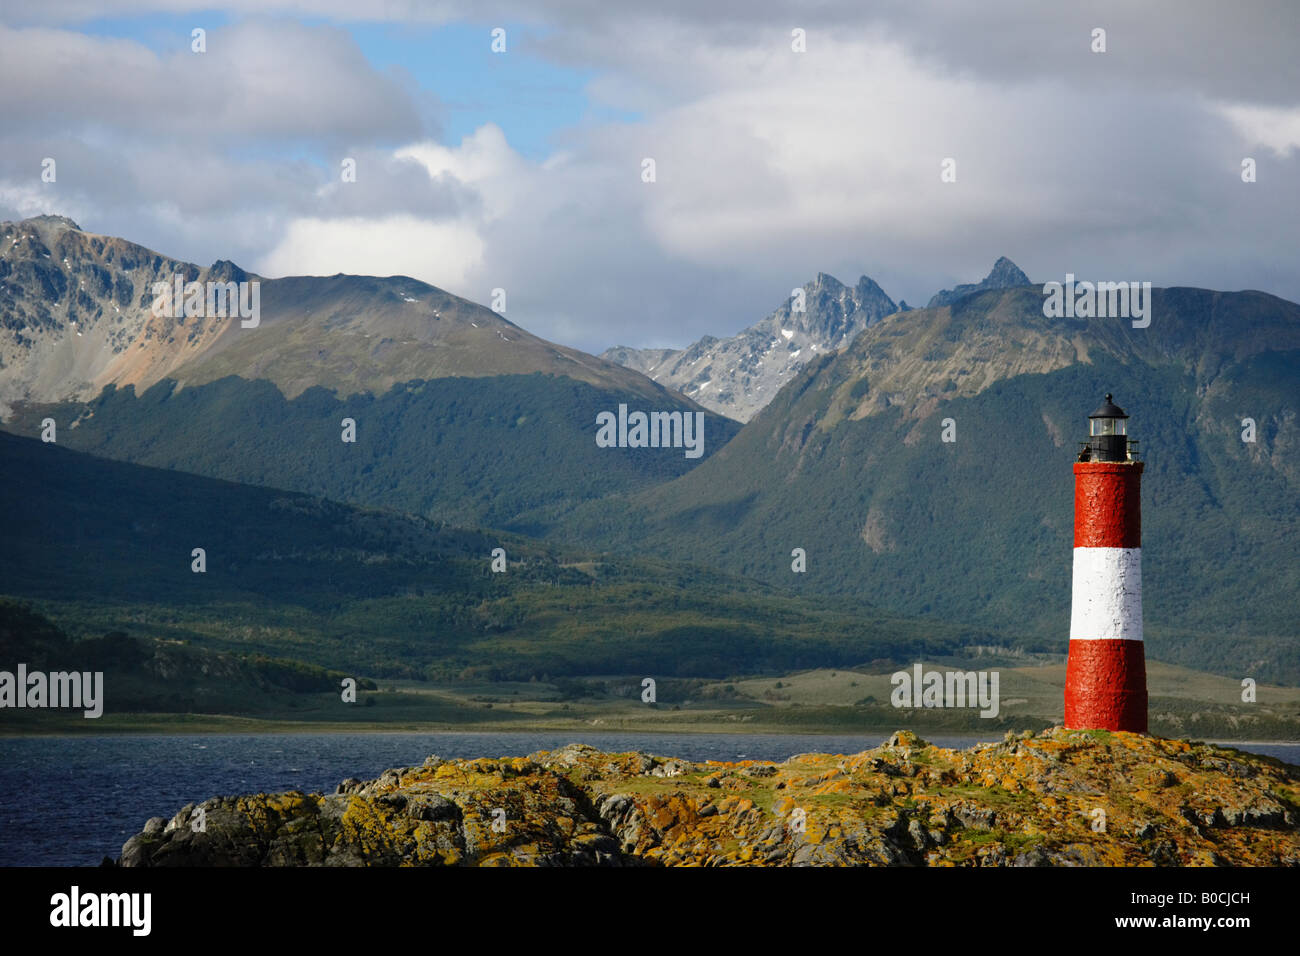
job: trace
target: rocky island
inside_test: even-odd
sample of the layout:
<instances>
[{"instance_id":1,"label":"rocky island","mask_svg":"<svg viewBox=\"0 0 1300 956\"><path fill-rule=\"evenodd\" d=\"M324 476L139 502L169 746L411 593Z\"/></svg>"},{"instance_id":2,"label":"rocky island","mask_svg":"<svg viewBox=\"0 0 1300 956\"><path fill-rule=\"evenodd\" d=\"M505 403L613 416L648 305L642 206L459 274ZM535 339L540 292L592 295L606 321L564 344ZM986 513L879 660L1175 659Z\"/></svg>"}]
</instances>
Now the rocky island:
<instances>
[{"instance_id":1,"label":"rocky island","mask_svg":"<svg viewBox=\"0 0 1300 956\"><path fill-rule=\"evenodd\" d=\"M333 795L287 793L215 798L183 808L170 821L154 817L124 845L118 866L512 866L516 865L693 866L887 865L982 866L1300 865L1300 767L1215 745L1134 734L1056 729L1007 735L1004 740L961 751L933 747L910 732L898 732L884 745L852 756L802 754L782 762L695 762L640 753L605 753L580 744L518 758L451 760L429 757L422 766L388 770L374 781L344 780Z\"/></svg>"}]
</instances>

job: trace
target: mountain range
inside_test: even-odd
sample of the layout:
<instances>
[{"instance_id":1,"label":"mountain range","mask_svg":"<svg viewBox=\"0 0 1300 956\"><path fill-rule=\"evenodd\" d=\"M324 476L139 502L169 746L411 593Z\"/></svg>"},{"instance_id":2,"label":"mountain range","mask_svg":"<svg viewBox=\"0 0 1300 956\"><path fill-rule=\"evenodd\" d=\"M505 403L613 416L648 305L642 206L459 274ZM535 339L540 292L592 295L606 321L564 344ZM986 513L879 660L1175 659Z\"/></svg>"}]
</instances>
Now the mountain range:
<instances>
[{"instance_id":1,"label":"mountain range","mask_svg":"<svg viewBox=\"0 0 1300 956\"><path fill-rule=\"evenodd\" d=\"M1045 318L1041 289L1019 287L976 292L945 306L890 315L861 332L846 349L811 361L720 453L679 479L574 513L566 535L600 546L684 558L773 582L799 593L851 594L896 611L1055 637L1064 650L1070 598L1074 459L1090 413L1110 391L1132 417L1129 426L1147 460L1143 484L1143 578L1149 654L1195 666L1300 678L1295 647L1300 579L1294 543L1300 535L1300 306L1264 293L1175 288L1154 290L1150 328L1134 328L1126 318ZM806 550L807 572L791 572L794 548Z\"/></svg>"},{"instance_id":2,"label":"mountain range","mask_svg":"<svg viewBox=\"0 0 1300 956\"><path fill-rule=\"evenodd\" d=\"M347 277L268 280L260 327L151 324L131 244L82 233L67 221L42 218L5 231L0 316L11 405L3 427L34 439L53 417L59 445L110 458L412 515L444 526L528 535L538 548L578 548L607 562L656 561L770 588L769 616L785 601L846 601L942 629L1063 652L1069 617L1073 461L1090 412L1108 391L1127 409L1144 455L1144 593L1150 657L1257 679L1299 682L1296 539L1300 532L1300 306L1263 292L1153 289L1149 328L1120 317L1048 318L1043 293L1003 258L983 282L940 293L938 305L903 312L868 278L850 290L824 274L804 288L805 313L786 303L741 341L704 343L696 377L725 358L772 354L758 365L786 380L745 424L708 413L704 458L689 460L678 449L598 448L594 417L619 405L695 413L701 403L606 360L565 351L529 337L490 311L410 280ZM16 532L5 548L35 558L63 533L58 524ZM479 362L472 375L451 374L437 361L459 342ZM146 357L136 364L83 351L116 328L124 341L99 345ZM10 569L8 593L21 596L39 583ZM565 612L530 637L544 642L567 629ZM701 641L710 631L684 622L679 637ZM134 521L148 523L148 501L133 498ZM356 423L356 442L339 441L344 418ZM173 261L149 261L147 277L164 275ZM103 482L130 482L130 473L104 470ZM247 275L219 262L206 275ZM399 347L364 347L366 335Z\"/></svg>"},{"instance_id":3,"label":"mountain range","mask_svg":"<svg viewBox=\"0 0 1300 956\"><path fill-rule=\"evenodd\" d=\"M711 409L743 422L749 421L806 363L847 346L862 331L891 314L908 309L905 302L897 304L871 279L863 275L855 286L846 286L830 274L820 273L767 317L733 336L721 339L706 335L685 349L641 349L619 346L606 350L601 357L638 371ZM1000 257L985 280L935 294L928 307L944 306L972 293L988 289L1030 285L1028 277L1006 257Z\"/></svg>"},{"instance_id":4,"label":"mountain range","mask_svg":"<svg viewBox=\"0 0 1300 956\"><path fill-rule=\"evenodd\" d=\"M611 348L601 357L632 368L712 409L744 422L770 401L795 372L815 356L842 347L867 326L898 310L898 306L866 275L853 287L845 286L831 275L822 273L802 287L803 302L792 296L770 315L732 337L720 339L707 335L683 350Z\"/></svg>"},{"instance_id":5,"label":"mountain range","mask_svg":"<svg viewBox=\"0 0 1300 956\"><path fill-rule=\"evenodd\" d=\"M411 278L334 275L264 279L222 259L205 268L165 256L126 240L84 232L70 218L46 215L0 225L0 409L17 401L47 403L93 398L107 385L147 388L168 376L184 387L233 375L270 381L289 399L319 385L344 396L366 392L378 394L405 380L542 373L658 401L665 391L611 362L535 337L494 311ZM187 283L258 281L261 316L255 328L225 316L161 317L153 313L155 283L171 284L178 274Z\"/></svg>"},{"instance_id":6,"label":"mountain range","mask_svg":"<svg viewBox=\"0 0 1300 956\"><path fill-rule=\"evenodd\" d=\"M205 270L120 239L83 232L69 218L44 216L0 226L0 417L11 430L36 436L47 419L56 422L57 442L108 457L412 512L440 521L537 531L577 504L673 477L696 464L679 449L599 448L595 441L597 416L625 405L634 410L704 415L702 458L724 445L740 426L622 366L535 337L491 310L410 278L357 276L260 278L222 260ZM170 284L178 274L186 281L258 282L261 315L255 325L222 316L160 317L154 314L153 283Z\"/></svg>"}]
</instances>

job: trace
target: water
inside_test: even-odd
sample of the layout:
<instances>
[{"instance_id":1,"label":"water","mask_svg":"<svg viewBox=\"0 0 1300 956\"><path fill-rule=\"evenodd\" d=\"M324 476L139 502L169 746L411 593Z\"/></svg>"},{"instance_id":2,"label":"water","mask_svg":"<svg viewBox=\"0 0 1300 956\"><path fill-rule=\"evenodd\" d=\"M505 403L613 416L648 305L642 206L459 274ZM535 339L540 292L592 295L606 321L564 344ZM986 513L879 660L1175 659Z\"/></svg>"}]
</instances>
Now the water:
<instances>
[{"instance_id":1,"label":"water","mask_svg":"<svg viewBox=\"0 0 1300 956\"><path fill-rule=\"evenodd\" d=\"M885 738L873 735L590 734L562 733L437 733L198 735L0 738L0 865L97 865L105 856L118 857L122 844L152 816L171 818L181 807L213 796L291 790L331 793L346 776L369 780L391 767L420 765L430 753L447 758L525 755L534 751L556 749L577 740L607 751L641 750L693 760L780 760L805 752L854 753L880 745ZM1233 744L1240 748L1300 764L1300 744ZM939 746L964 748L988 738L963 736L926 738Z\"/></svg>"}]
</instances>

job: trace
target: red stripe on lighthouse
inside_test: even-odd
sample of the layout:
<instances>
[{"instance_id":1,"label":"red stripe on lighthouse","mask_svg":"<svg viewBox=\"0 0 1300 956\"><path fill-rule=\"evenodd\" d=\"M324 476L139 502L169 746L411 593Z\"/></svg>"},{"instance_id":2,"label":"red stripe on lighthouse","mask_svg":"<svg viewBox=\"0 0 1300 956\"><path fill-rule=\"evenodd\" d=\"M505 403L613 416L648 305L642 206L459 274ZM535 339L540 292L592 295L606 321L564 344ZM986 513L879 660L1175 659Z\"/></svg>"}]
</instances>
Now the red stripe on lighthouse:
<instances>
[{"instance_id":1,"label":"red stripe on lighthouse","mask_svg":"<svg viewBox=\"0 0 1300 956\"><path fill-rule=\"evenodd\" d=\"M1140 640L1076 640L1070 640L1064 702L1064 724L1069 729L1089 728L1146 733L1148 704L1145 674L1144 643Z\"/></svg>"},{"instance_id":2,"label":"red stripe on lighthouse","mask_svg":"<svg viewBox=\"0 0 1300 956\"><path fill-rule=\"evenodd\" d=\"M1089 462L1074 464L1075 482L1075 506L1074 547L1140 548L1141 525L1140 512L1140 478L1143 468L1142 462L1122 463Z\"/></svg>"}]
</instances>

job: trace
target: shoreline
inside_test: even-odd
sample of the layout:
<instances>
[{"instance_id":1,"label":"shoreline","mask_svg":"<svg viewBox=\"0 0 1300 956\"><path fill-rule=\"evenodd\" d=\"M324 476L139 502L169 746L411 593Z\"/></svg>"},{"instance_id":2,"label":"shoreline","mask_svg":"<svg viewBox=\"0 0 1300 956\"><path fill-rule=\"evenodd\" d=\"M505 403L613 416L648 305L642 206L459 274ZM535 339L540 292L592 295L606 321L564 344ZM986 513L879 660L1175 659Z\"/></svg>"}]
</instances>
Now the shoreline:
<instances>
[{"instance_id":1,"label":"shoreline","mask_svg":"<svg viewBox=\"0 0 1300 956\"><path fill-rule=\"evenodd\" d=\"M204 737L350 735L436 736L441 735L478 736L582 734L608 736L625 735L666 737L679 736L732 736L738 738L771 736L796 738L887 737L901 728L897 725L885 727L818 731L798 731L776 727L763 727L744 729L701 727L663 728L554 725L533 725L517 728L503 728L499 725L471 725L463 727L443 725L422 727L399 724L390 727L372 724L288 724L272 720L258 726L230 727L225 722L246 721L260 723L251 718L228 717L214 723L206 721L192 726L170 727L156 726L120 727L103 730L88 727L85 732L76 732L65 726L26 730L0 729L0 740L34 738L125 737L187 736ZM1224 746L1300 746L1298 739L1237 739L1147 734L1154 739L1185 740ZM989 735L958 729L931 729L903 728L924 737L969 739L972 744L1001 742L1008 729Z\"/></svg>"}]
</instances>

